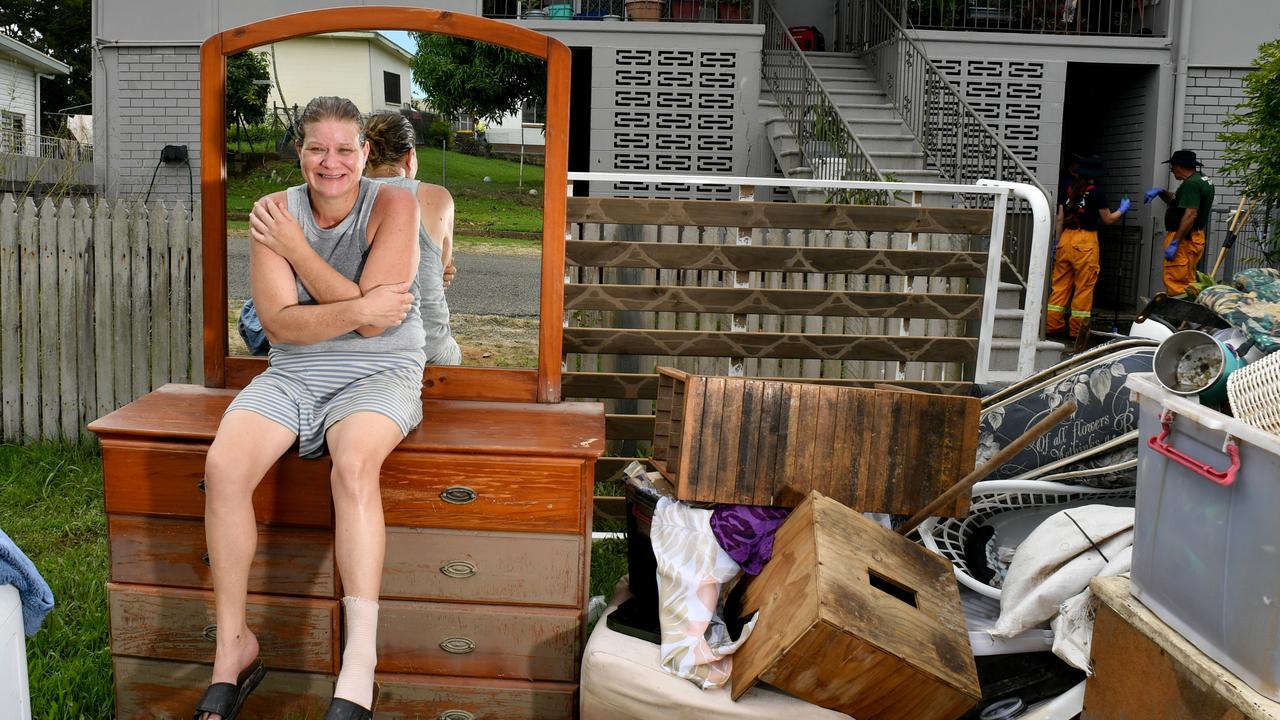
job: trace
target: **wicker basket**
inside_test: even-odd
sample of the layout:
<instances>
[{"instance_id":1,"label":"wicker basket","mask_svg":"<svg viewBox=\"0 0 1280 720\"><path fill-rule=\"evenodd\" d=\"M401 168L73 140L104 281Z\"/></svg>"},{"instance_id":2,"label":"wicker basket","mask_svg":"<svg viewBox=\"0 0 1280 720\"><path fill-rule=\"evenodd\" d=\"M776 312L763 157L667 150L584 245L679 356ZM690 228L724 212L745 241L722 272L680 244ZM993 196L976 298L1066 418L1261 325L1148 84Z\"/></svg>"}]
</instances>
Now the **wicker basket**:
<instances>
[{"instance_id":1,"label":"wicker basket","mask_svg":"<svg viewBox=\"0 0 1280 720\"><path fill-rule=\"evenodd\" d=\"M656 21L661 20L663 7L664 4L662 0L626 0L625 4L627 19L635 21Z\"/></svg>"},{"instance_id":2,"label":"wicker basket","mask_svg":"<svg viewBox=\"0 0 1280 720\"><path fill-rule=\"evenodd\" d=\"M1231 410L1235 417L1243 422L1273 434L1280 435L1280 352L1274 352L1237 370L1228 377L1227 389Z\"/></svg>"}]
</instances>

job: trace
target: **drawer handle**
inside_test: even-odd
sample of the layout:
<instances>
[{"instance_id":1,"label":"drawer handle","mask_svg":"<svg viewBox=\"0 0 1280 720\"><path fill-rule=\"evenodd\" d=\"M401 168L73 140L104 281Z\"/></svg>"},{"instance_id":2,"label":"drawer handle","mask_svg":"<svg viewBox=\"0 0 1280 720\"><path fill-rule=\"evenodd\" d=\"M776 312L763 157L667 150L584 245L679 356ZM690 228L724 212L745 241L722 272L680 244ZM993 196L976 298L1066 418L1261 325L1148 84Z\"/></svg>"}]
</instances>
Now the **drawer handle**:
<instances>
[{"instance_id":1,"label":"drawer handle","mask_svg":"<svg viewBox=\"0 0 1280 720\"><path fill-rule=\"evenodd\" d=\"M204 627L201 633L205 640L212 642L216 642L217 636L217 627L215 623Z\"/></svg>"},{"instance_id":2,"label":"drawer handle","mask_svg":"<svg viewBox=\"0 0 1280 720\"><path fill-rule=\"evenodd\" d=\"M211 566L211 561L210 556L208 552L204 552L201 556L201 561L203 565L207 566Z\"/></svg>"},{"instance_id":3,"label":"drawer handle","mask_svg":"<svg viewBox=\"0 0 1280 720\"><path fill-rule=\"evenodd\" d=\"M478 493L469 487L459 486L452 486L444 490L440 493L440 497L446 502L451 504L460 505L471 503L477 499Z\"/></svg>"},{"instance_id":4,"label":"drawer handle","mask_svg":"<svg viewBox=\"0 0 1280 720\"><path fill-rule=\"evenodd\" d=\"M475 643L470 639L463 637L450 637L441 642L438 646L445 652L458 655L472 653L476 648Z\"/></svg>"},{"instance_id":5,"label":"drawer handle","mask_svg":"<svg viewBox=\"0 0 1280 720\"><path fill-rule=\"evenodd\" d=\"M205 479L202 478L197 484L197 488L199 492L204 493L206 490L206 484Z\"/></svg>"},{"instance_id":6,"label":"drawer handle","mask_svg":"<svg viewBox=\"0 0 1280 720\"><path fill-rule=\"evenodd\" d=\"M463 710L453 709L445 711L438 716L437 720L475 720L475 716L473 714Z\"/></svg>"},{"instance_id":7,"label":"drawer handle","mask_svg":"<svg viewBox=\"0 0 1280 720\"><path fill-rule=\"evenodd\" d=\"M453 560L447 562L441 566L440 571L448 577L460 579L473 577L477 571L476 565L468 561L458 560Z\"/></svg>"}]
</instances>

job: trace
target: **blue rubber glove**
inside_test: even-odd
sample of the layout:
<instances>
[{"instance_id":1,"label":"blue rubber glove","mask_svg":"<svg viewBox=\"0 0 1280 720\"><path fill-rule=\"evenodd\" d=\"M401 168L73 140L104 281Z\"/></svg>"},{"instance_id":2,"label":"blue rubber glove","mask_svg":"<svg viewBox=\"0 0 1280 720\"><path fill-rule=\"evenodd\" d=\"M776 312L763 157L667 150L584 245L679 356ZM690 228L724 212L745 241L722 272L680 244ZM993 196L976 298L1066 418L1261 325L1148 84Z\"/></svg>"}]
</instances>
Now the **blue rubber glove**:
<instances>
[{"instance_id":1,"label":"blue rubber glove","mask_svg":"<svg viewBox=\"0 0 1280 720\"><path fill-rule=\"evenodd\" d=\"M1120 214L1124 214L1131 208L1131 203L1130 198L1126 197L1121 200L1117 212Z\"/></svg>"},{"instance_id":2,"label":"blue rubber glove","mask_svg":"<svg viewBox=\"0 0 1280 720\"><path fill-rule=\"evenodd\" d=\"M1163 188L1154 187L1147 190L1144 194L1144 203L1150 203L1155 198L1159 196L1164 190Z\"/></svg>"},{"instance_id":3,"label":"blue rubber glove","mask_svg":"<svg viewBox=\"0 0 1280 720\"><path fill-rule=\"evenodd\" d=\"M1164 258L1167 260L1172 260L1176 253L1178 246L1178 242L1175 238L1164 251Z\"/></svg>"}]
</instances>

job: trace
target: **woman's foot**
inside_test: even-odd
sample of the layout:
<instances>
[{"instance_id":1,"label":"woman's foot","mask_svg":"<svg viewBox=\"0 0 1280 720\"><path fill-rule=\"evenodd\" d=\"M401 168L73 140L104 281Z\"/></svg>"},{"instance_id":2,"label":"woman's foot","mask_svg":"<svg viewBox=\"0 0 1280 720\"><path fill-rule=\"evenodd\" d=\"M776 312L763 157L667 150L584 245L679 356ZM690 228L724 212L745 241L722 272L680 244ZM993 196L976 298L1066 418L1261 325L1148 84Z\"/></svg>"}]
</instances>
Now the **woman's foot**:
<instances>
[{"instance_id":1,"label":"woman's foot","mask_svg":"<svg viewBox=\"0 0 1280 720\"><path fill-rule=\"evenodd\" d=\"M259 646L255 635L245 627L237 634L219 634L211 683L200 703L194 716L195 720L233 720L244 700L260 682L265 672L258 658ZM232 698L229 706L226 698Z\"/></svg>"},{"instance_id":2,"label":"woman's foot","mask_svg":"<svg viewBox=\"0 0 1280 720\"><path fill-rule=\"evenodd\" d=\"M378 683L374 681L372 689L372 698L370 706L366 708L349 700L336 697L331 701L323 720L372 720L374 711L376 707L380 689Z\"/></svg>"}]
</instances>

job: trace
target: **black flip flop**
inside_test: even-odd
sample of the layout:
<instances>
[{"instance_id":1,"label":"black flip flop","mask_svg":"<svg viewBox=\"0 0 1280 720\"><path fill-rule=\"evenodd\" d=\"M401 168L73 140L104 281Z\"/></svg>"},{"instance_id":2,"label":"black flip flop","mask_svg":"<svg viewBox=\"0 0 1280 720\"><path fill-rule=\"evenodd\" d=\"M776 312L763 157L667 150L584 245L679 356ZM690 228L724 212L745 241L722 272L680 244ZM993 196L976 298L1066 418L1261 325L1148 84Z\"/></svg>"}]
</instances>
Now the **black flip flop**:
<instances>
[{"instance_id":1,"label":"black flip flop","mask_svg":"<svg viewBox=\"0 0 1280 720\"><path fill-rule=\"evenodd\" d=\"M266 670L259 658L240 672L235 684L222 682L210 684L197 704L192 720L198 720L206 714L216 715L225 720L235 720L244 702L266 675Z\"/></svg>"},{"instance_id":2,"label":"black flip flop","mask_svg":"<svg viewBox=\"0 0 1280 720\"><path fill-rule=\"evenodd\" d=\"M370 707L367 709L349 700L341 698L332 698L323 720L372 720L374 711L376 707L380 689L379 684L375 682L373 688L373 693Z\"/></svg>"}]
</instances>

